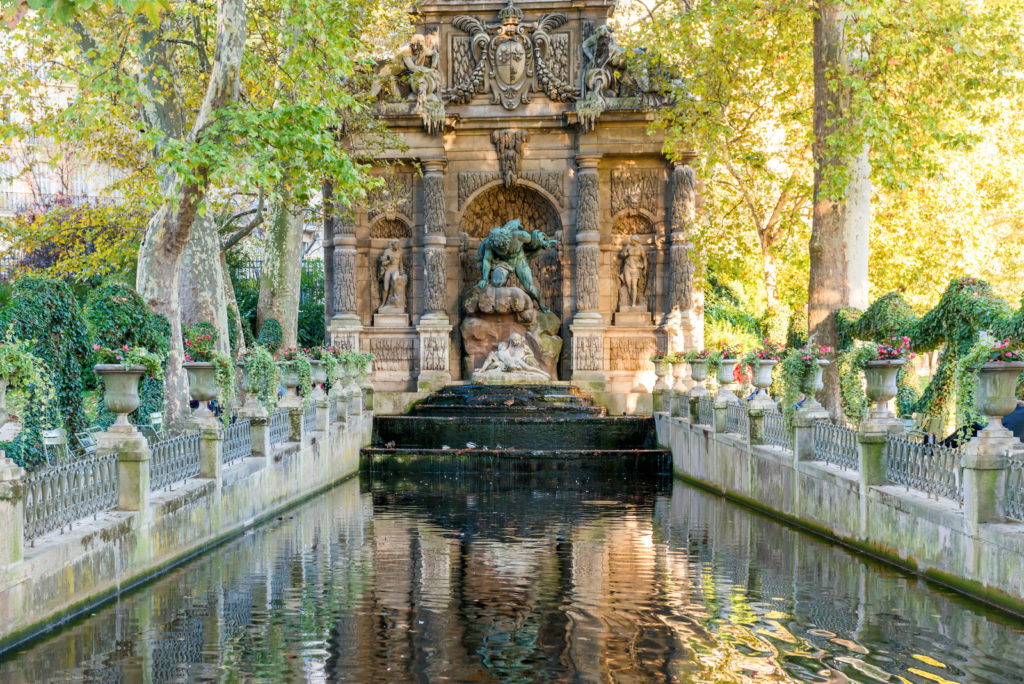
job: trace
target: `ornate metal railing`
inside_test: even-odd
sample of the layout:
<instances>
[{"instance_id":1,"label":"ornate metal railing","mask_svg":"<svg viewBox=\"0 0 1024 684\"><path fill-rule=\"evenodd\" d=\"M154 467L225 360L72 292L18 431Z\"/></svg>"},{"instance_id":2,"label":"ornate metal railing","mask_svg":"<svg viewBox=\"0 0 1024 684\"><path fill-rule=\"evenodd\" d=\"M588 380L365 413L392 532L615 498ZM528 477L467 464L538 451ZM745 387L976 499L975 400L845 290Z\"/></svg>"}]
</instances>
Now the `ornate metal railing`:
<instances>
[{"instance_id":1,"label":"ornate metal railing","mask_svg":"<svg viewBox=\"0 0 1024 684\"><path fill-rule=\"evenodd\" d=\"M746 437L749 431L749 416L746 404L729 404L726 409L725 431L739 434Z\"/></svg>"},{"instance_id":2,"label":"ornate metal railing","mask_svg":"<svg viewBox=\"0 0 1024 684\"><path fill-rule=\"evenodd\" d=\"M170 489L173 484L200 475L200 432L194 431L158 441L153 444L150 469L150 490L154 491L164 488Z\"/></svg>"},{"instance_id":3,"label":"ornate metal railing","mask_svg":"<svg viewBox=\"0 0 1024 684\"><path fill-rule=\"evenodd\" d=\"M1009 469L1007 474L1005 503L1004 504L1006 516L1011 519L1024 522L1024 447L1009 452Z\"/></svg>"},{"instance_id":4,"label":"ornate metal railing","mask_svg":"<svg viewBox=\"0 0 1024 684\"><path fill-rule=\"evenodd\" d=\"M815 421L813 431L814 459L825 461L845 469L859 470L859 445L857 431L848 426L835 424L826 419Z\"/></svg>"},{"instance_id":5,"label":"ornate metal railing","mask_svg":"<svg viewBox=\"0 0 1024 684\"><path fill-rule=\"evenodd\" d=\"M249 420L239 420L227 426L223 452L223 464L227 466L252 455L251 424Z\"/></svg>"},{"instance_id":6,"label":"ornate metal railing","mask_svg":"<svg viewBox=\"0 0 1024 684\"><path fill-rule=\"evenodd\" d=\"M302 417L302 428L304 433L308 433L314 431L317 425L317 408L316 403L312 401L308 401L304 407Z\"/></svg>"},{"instance_id":7,"label":"ornate metal railing","mask_svg":"<svg viewBox=\"0 0 1024 684\"><path fill-rule=\"evenodd\" d=\"M280 409L272 413L269 419L268 428L269 440L271 444L276 444L288 441L290 431L288 410Z\"/></svg>"},{"instance_id":8,"label":"ornate metal railing","mask_svg":"<svg viewBox=\"0 0 1024 684\"><path fill-rule=\"evenodd\" d=\"M711 397L700 397L698 400L698 421L700 424L712 426L714 425L714 412L713 401Z\"/></svg>"},{"instance_id":9,"label":"ornate metal railing","mask_svg":"<svg viewBox=\"0 0 1024 684\"><path fill-rule=\"evenodd\" d=\"M30 473L25 477L24 522L24 538L30 541L55 529L71 528L73 523L87 517L117 507L118 497L117 454L92 456L61 465L48 467Z\"/></svg>"},{"instance_id":10,"label":"ornate metal railing","mask_svg":"<svg viewBox=\"0 0 1024 684\"><path fill-rule=\"evenodd\" d=\"M887 478L891 482L904 485L908 489L914 489L925 492L929 497L944 497L963 504L962 469L960 451L936 444L918 443L900 436L891 435L887 438L886 449Z\"/></svg>"},{"instance_id":11,"label":"ornate metal railing","mask_svg":"<svg viewBox=\"0 0 1024 684\"><path fill-rule=\"evenodd\" d=\"M763 420L764 440L766 444L777 447L792 450L792 433L787 429L784 416L780 411L766 411L763 416Z\"/></svg>"}]
</instances>

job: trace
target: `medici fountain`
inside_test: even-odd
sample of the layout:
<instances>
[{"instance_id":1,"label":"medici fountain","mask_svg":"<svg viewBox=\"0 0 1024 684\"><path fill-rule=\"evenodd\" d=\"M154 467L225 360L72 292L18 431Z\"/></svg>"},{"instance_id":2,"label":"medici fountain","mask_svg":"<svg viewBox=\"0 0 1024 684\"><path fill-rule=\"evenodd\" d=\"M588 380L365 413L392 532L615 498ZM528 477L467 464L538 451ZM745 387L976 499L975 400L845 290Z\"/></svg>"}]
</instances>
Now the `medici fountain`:
<instances>
[{"instance_id":1,"label":"medici fountain","mask_svg":"<svg viewBox=\"0 0 1024 684\"><path fill-rule=\"evenodd\" d=\"M379 66L373 87L380 117L402 144L389 151L365 151L381 183L362 206L328 213L325 223L329 328L333 346L373 353L374 410L377 416L425 413L435 404L450 412L457 393L476 394L476 410L490 398L523 406L547 396L536 407L552 407L581 402L579 414L650 414L654 368L648 359L655 350L683 351L703 345L703 301L695 285L690 233L699 194L690 152L670 160L663 155L663 136L649 125L670 96L671 76L649 70L619 45L608 21L614 2L424 2L415 10L416 33L396 55ZM533 387L512 397L498 386Z\"/></svg>"}]
</instances>

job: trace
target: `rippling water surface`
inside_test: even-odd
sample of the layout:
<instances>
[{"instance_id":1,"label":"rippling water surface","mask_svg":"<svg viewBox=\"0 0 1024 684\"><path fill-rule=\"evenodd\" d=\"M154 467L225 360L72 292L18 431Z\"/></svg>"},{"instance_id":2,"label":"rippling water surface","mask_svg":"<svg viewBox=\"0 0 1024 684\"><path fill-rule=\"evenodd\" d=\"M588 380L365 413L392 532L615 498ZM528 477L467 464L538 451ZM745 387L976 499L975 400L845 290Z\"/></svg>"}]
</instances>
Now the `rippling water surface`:
<instances>
[{"instance_id":1,"label":"rippling water surface","mask_svg":"<svg viewBox=\"0 0 1024 684\"><path fill-rule=\"evenodd\" d=\"M347 483L31 645L0 662L0 681L454 681L696 681L1021 682L1024 678L1024 624L821 542L682 484L571 472L511 476L381 476Z\"/></svg>"}]
</instances>

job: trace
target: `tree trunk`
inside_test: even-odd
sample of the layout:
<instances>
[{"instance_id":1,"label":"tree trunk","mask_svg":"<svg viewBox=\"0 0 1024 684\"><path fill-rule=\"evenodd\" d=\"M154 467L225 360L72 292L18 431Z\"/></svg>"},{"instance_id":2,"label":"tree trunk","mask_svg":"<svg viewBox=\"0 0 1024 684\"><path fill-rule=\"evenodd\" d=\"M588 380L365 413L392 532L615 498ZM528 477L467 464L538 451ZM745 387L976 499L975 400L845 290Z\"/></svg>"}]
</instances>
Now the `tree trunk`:
<instances>
[{"instance_id":1,"label":"tree trunk","mask_svg":"<svg viewBox=\"0 0 1024 684\"><path fill-rule=\"evenodd\" d=\"M267 235L260 277L260 291L257 310L258 325L262 327L264 321L270 318L278 319L283 333L282 348L297 347L297 333L300 298L303 220L301 211L296 210L286 202L278 201L273 207L271 224Z\"/></svg>"},{"instance_id":2,"label":"tree trunk","mask_svg":"<svg viewBox=\"0 0 1024 684\"><path fill-rule=\"evenodd\" d=\"M778 311L780 304L778 290L778 261L768 248L762 248L762 266L766 299L766 307L771 311Z\"/></svg>"},{"instance_id":3,"label":"tree trunk","mask_svg":"<svg viewBox=\"0 0 1024 684\"><path fill-rule=\"evenodd\" d=\"M196 216L190 238L183 257L182 270L188 276L181 281L181 303L183 324L187 327L203 321L213 324L217 332L216 350L220 353L230 356L230 344L227 314L227 295L224 284L225 280L222 264L219 235L216 224L209 216Z\"/></svg>"},{"instance_id":4,"label":"tree trunk","mask_svg":"<svg viewBox=\"0 0 1024 684\"><path fill-rule=\"evenodd\" d=\"M871 168L867 146L860 153L850 160L850 181L848 186L845 228L847 263L847 280L849 284L849 293L847 305L865 310L869 304L869 284L870 227L872 212L871 197L872 185L870 177Z\"/></svg>"},{"instance_id":5,"label":"tree trunk","mask_svg":"<svg viewBox=\"0 0 1024 684\"><path fill-rule=\"evenodd\" d=\"M149 221L139 253L137 271L137 290L154 312L166 316L171 328L170 350L165 378L165 422L172 427L178 427L188 415L187 376L182 366L183 360L180 289L180 274L184 252L189 242L198 207L205 197L207 168L202 166L195 170L195 180L187 183L168 171L161 180L164 193L163 204ZM237 98L239 75L245 43L246 18L244 0L218 0L216 49L206 92L188 137L192 141L198 140L215 112ZM148 105L159 107L164 103L158 98Z\"/></svg>"},{"instance_id":6,"label":"tree trunk","mask_svg":"<svg viewBox=\"0 0 1024 684\"><path fill-rule=\"evenodd\" d=\"M849 301L848 267L845 236L846 211L845 186L841 191L827 185L831 180L834 187L837 176L847 174L848 161L842 150L828 141L829 137L844 132L845 118L849 111L849 89L839 82L848 66L845 42L846 11L843 5L822 0L819 4L819 12L814 21L814 134L813 155L815 164L814 175L813 208L808 299L808 332L814 343L836 347L838 339L834 313ZM837 414L840 407L837 366L834 362L826 367L821 401L831 413Z\"/></svg>"}]
</instances>

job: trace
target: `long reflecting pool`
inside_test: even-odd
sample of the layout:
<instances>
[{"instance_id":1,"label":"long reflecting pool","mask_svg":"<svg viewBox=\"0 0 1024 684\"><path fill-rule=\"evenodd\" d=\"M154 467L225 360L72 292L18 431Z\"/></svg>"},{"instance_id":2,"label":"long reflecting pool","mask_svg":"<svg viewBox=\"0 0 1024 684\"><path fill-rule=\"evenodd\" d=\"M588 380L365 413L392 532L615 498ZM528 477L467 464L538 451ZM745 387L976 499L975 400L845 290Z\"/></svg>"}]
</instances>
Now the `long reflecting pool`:
<instances>
[{"instance_id":1,"label":"long reflecting pool","mask_svg":"<svg viewBox=\"0 0 1024 684\"><path fill-rule=\"evenodd\" d=\"M513 475L363 475L209 553L3 660L0 681L344 681L367 682L444 681L705 681L1020 682L1024 677L1024 623L829 545L688 486L670 481L564 471Z\"/></svg>"}]
</instances>

